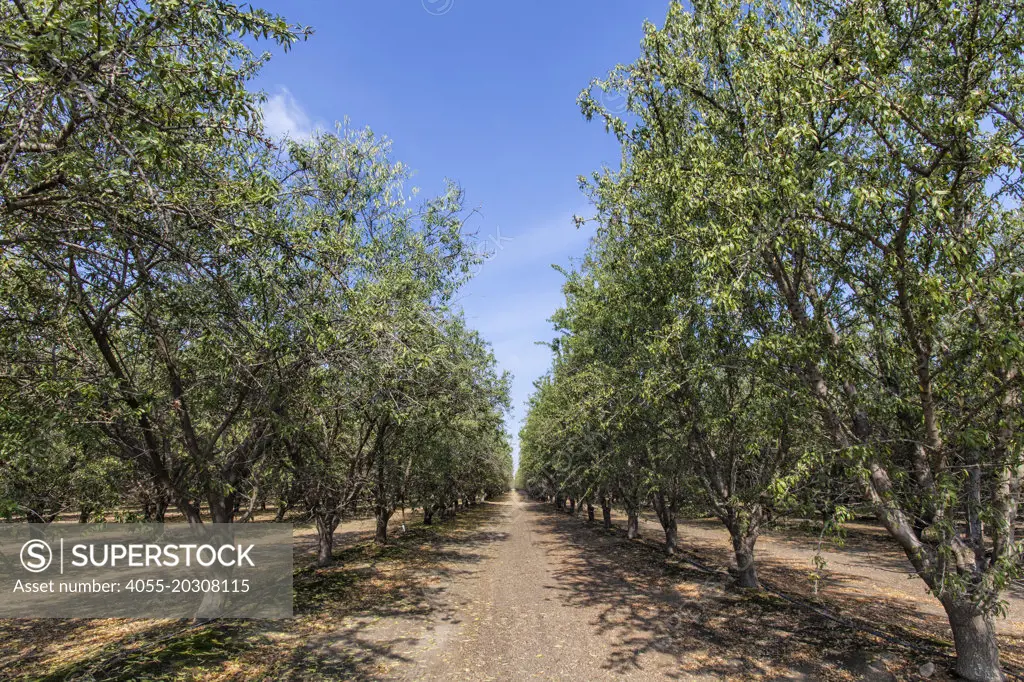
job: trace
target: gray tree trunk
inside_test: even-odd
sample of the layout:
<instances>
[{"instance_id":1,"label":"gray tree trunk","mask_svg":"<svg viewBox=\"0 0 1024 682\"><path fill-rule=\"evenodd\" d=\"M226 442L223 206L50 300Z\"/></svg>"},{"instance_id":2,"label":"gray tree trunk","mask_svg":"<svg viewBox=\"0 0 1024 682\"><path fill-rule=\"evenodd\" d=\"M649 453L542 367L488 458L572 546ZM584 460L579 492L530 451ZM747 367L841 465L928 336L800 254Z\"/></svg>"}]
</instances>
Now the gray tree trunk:
<instances>
[{"instance_id":1,"label":"gray tree trunk","mask_svg":"<svg viewBox=\"0 0 1024 682\"><path fill-rule=\"evenodd\" d=\"M639 536L639 524L638 511L633 509L627 510L627 537L630 539L634 539Z\"/></svg>"},{"instance_id":2,"label":"gray tree trunk","mask_svg":"<svg viewBox=\"0 0 1024 682\"><path fill-rule=\"evenodd\" d=\"M744 588L760 589L756 570L755 555L755 545L757 537L756 533L738 533L730 529L737 566L738 576L737 585Z\"/></svg>"},{"instance_id":3,"label":"gray tree trunk","mask_svg":"<svg viewBox=\"0 0 1024 682\"><path fill-rule=\"evenodd\" d=\"M389 510L378 507L375 514L376 522L375 543L379 545L383 545L387 543L387 535L388 523L392 514Z\"/></svg>"},{"instance_id":4,"label":"gray tree trunk","mask_svg":"<svg viewBox=\"0 0 1024 682\"><path fill-rule=\"evenodd\" d=\"M666 537L666 552L670 555L674 555L678 544L678 529L675 517L675 510L673 505L665 501L663 494L660 493L653 498L653 503Z\"/></svg>"},{"instance_id":5,"label":"gray tree trunk","mask_svg":"<svg viewBox=\"0 0 1024 682\"><path fill-rule=\"evenodd\" d=\"M333 558L333 545L334 533L340 520L334 515L318 515L315 519L318 539L318 551L317 566L324 567L331 565Z\"/></svg>"},{"instance_id":6,"label":"gray tree trunk","mask_svg":"<svg viewBox=\"0 0 1024 682\"><path fill-rule=\"evenodd\" d=\"M948 598L942 600L952 631L956 652L956 672L960 677L973 682L1003 682L1007 679L1001 670L993 617L983 614L970 600Z\"/></svg>"}]
</instances>

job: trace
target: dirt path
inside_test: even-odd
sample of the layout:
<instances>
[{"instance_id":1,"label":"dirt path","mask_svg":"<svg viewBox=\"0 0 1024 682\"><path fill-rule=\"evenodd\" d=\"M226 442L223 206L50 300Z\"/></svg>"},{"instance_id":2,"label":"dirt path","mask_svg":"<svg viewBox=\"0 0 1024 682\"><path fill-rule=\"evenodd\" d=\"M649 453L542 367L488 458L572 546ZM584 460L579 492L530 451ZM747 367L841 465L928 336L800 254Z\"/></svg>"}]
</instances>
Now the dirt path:
<instances>
[{"instance_id":1,"label":"dirt path","mask_svg":"<svg viewBox=\"0 0 1024 682\"><path fill-rule=\"evenodd\" d=\"M604 619L605 611L596 605L573 604L560 593L565 587L559 583L566 569L566 558L579 558L580 548L565 544L545 523L535 504L524 501L515 493L493 505L495 509L481 529L492 541L476 548L482 557L459 576L442 596L446 607L457 615L457 624L418 661L400 672L403 679L466 680L575 679L649 679L660 671L668 673L677 668L674 658L653 652L644 658L644 666L616 666L615 642L630 641L629 624L608 622L596 638L591 627Z\"/></svg>"},{"instance_id":2,"label":"dirt path","mask_svg":"<svg viewBox=\"0 0 1024 682\"><path fill-rule=\"evenodd\" d=\"M657 526L644 527L650 542L626 542L620 531L607 532L515 494L486 506L472 540L450 548L451 571L432 597L430 624L411 637L397 622L381 623L377 636L409 643L393 656L385 676L392 679L473 680L570 679L663 679L686 680L749 679L803 680L902 679L913 675L923 662L934 661L940 670L933 679L950 679L942 672L952 661L939 650L900 649L855 630L850 630L770 595L739 594L725 582L679 562L661 561L651 545L660 541ZM940 634L945 620L925 601L930 599L901 575L900 556L862 539L863 546L828 553L832 574L824 589L842 598L831 606L870 623L874 607L887 617L873 622L897 622L909 626L901 636ZM763 541L764 576L800 593L806 591L796 584L810 556L806 538L777 538ZM727 541L713 526L696 523L683 528L684 542L692 541L705 558L728 560Z\"/></svg>"},{"instance_id":3,"label":"dirt path","mask_svg":"<svg viewBox=\"0 0 1024 682\"><path fill-rule=\"evenodd\" d=\"M306 527L296 531L295 618L277 621L215 621L198 626L182 621L117 619L0 621L0 679L49 680L108 679L283 680L602 680L904 680L920 679L919 666L931 662L938 668L929 680L951 680L952 652L947 622L916 579L907 580L905 559L874 528L858 528L845 548L827 550L830 574L816 599L807 577L814 540L795 530L774 533L759 542L760 576L802 604L765 592L739 591L721 568L731 561L726 536L714 523L686 522L679 531L685 557L666 558L657 522L644 523L641 540L627 541L620 517L611 531L514 494L476 506L428 529L416 515L399 516L391 525L392 541L383 548L372 543L373 523L363 520L347 523L337 536L334 566L313 568L313 539ZM1018 592L1001 627L1000 647L1011 679L1024 679L1024 639L1018 633L1021 606ZM883 639L865 632L864 628L886 633ZM716 569L696 568L687 558ZM825 608L840 621L820 616Z\"/></svg>"}]
</instances>

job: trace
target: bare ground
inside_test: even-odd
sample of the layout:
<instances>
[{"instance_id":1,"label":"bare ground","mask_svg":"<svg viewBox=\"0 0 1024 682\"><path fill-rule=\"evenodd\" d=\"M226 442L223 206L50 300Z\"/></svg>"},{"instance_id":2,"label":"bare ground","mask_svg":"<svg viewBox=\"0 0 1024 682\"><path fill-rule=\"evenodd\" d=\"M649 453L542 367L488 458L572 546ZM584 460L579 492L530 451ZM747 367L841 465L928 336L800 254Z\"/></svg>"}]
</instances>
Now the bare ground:
<instances>
[{"instance_id":1,"label":"bare ground","mask_svg":"<svg viewBox=\"0 0 1024 682\"><path fill-rule=\"evenodd\" d=\"M808 577L815 539L796 530L774 534L759 541L763 578L781 594L738 592L722 569L729 561L727 537L715 525L697 521L681 526L682 557L664 558L657 524L644 523L644 540L628 542L619 528L608 531L514 495L478 506L454 520L429 528L407 519L407 532L400 532L401 516L392 523L395 541L383 549L372 546L370 522L347 524L338 535L337 567L296 572L296 617L288 621L225 621L196 625L181 621L123 620L0 620L0 677L16 679L174 679L178 680L479 679L762 679L791 680L918 679L918 666L930 660L938 669L931 679L946 679L952 663L948 629L934 599L924 593L919 581L905 579L905 558L870 527L855 528L845 548L827 548L828 573L816 592ZM1024 673L1019 598L1011 597L1010 618L1001 625L1001 645L1011 676ZM307 528L297 531L296 566L310 565L313 537Z\"/></svg>"}]
</instances>

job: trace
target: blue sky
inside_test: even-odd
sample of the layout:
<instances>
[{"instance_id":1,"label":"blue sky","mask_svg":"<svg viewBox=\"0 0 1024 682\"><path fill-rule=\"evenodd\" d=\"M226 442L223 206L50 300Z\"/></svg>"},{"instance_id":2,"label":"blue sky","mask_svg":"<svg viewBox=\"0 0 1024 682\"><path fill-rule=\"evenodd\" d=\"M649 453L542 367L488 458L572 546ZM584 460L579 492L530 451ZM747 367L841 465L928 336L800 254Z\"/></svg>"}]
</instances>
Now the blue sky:
<instances>
[{"instance_id":1,"label":"blue sky","mask_svg":"<svg viewBox=\"0 0 1024 682\"><path fill-rule=\"evenodd\" d=\"M548 368L551 353L536 341L549 341L554 334L547 320L561 302L562 277L551 264L569 265L584 253L591 231L574 227L572 214L591 215L576 178L619 161L618 147L599 122L586 123L575 104L580 89L618 64L632 61L638 55L644 18L662 23L668 0L364 0L295 0L255 3L315 30L313 37L285 54L276 54L255 83L270 95L264 114L269 132L302 136L317 127L329 128L347 116L355 127L367 126L393 140L395 157L415 170L414 183L427 196L442 192L445 177L453 179L465 188L468 205L479 210L468 225L494 254L460 296L468 321L491 343L500 366L514 374L511 434L516 436L534 380Z\"/></svg>"}]
</instances>

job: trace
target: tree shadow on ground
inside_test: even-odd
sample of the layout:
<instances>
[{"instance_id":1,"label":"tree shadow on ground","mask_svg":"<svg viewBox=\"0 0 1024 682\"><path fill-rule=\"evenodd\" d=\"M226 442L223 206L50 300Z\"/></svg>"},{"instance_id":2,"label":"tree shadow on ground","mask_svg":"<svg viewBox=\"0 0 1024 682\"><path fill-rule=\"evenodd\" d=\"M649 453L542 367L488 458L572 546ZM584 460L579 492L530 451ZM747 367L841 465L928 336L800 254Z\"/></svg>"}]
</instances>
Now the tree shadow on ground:
<instances>
[{"instance_id":1,"label":"tree shadow on ground","mask_svg":"<svg viewBox=\"0 0 1024 682\"><path fill-rule=\"evenodd\" d=\"M814 604L798 605L770 593L735 589L730 576L719 570L708 572L679 559L665 559L661 542L628 541L619 529L607 530L557 512L547 505L533 504L537 523L552 534L544 549L557 556L555 582L551 587L565 604L599 613L588 625L614 645L604 667L617 675L645 669L648 657L667 656L676 660L680 680L700 676L728 679L886 679L913 676L920 664L932 660L940 672L932 679L942 679L953 663L950 649L897 625L902 620L917 622L922 616L909 605L878 600L827 606L847 617L866 615L876 627L891 630L893 637L911 644L908 649L819 615ZM762 574L777 587L807 579L800 571L772 561L762 566ZM698 557L702 566L722 559L726 549Z\"/></svg>"},{"instance_id":2,"label":"tree shadow on ground","mask_svg":"<svg viewBox=\"0 0 1024 682\"><path fill-rule=\"evenodd\" d=\"M786 592L856 617L863 623L887 623L893 631L923 640L952 652L952 637L942 606L915 573L902 550L884 529L862 522L848 523L841 545L821 535L821 528L812 522L788 520L765 535L772 543L759 542L758 563L760 576L776 586L783 586ZM719 566L735 565L726 532L717 520L710 519L680 521L680 541L685 549ZM1010 613L1017 623L1001 624L1000 648L1007 670L1024 670L1024 639L1022 635L1019 602ZM659 546L662 535L656 519L652 518L642 527L648 540ZM1006 599L1024 600L1024 588L1016 580L1006 587ZM870 575L847 570L847 567L860 567L896 575L874 579ZM822 569L814 566L813 557L818 540L827 560ZM842 565L832 563L836 555L844 557ZM699 528L703 534L686 534L692 528ZM709 530L720 537L711 539Z\"/></svg>"},{"instance_id":3,"label":"tree shadow on ground","mask_svg":"<svg viewBox=\"0 0 1024 682\"><path fill-rule=\"evenodd\" d=\"M481 504L433 526L411 525L405 533L396 534L383 548L372 543L372 532L339 533L334 566L321 569L309 567L305 547L296 547L298 569L294 577L294 619L277 621L220 620L198 625L188 621L100 620L58 621L0 621L0 678L56 680L97 679L255 679L280 680L377 679L393 666L409 662L408 653L439 624L458 623L458 616L445 605L442 596L452 582L485 557L477 549L505 539L508 535L480 529L496 511L496 505ZM88 634L101 636L89 650L75 650L75 639Z\"/></svg>"}]
</instances>

